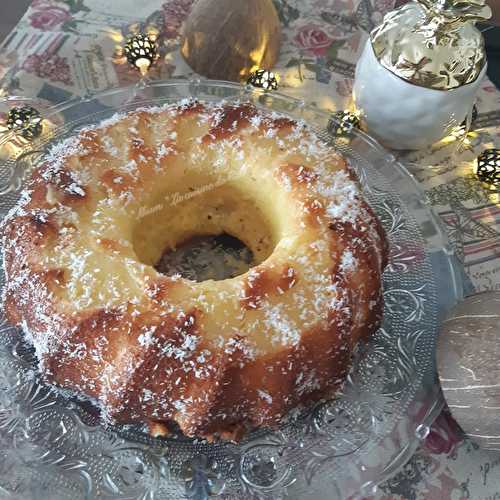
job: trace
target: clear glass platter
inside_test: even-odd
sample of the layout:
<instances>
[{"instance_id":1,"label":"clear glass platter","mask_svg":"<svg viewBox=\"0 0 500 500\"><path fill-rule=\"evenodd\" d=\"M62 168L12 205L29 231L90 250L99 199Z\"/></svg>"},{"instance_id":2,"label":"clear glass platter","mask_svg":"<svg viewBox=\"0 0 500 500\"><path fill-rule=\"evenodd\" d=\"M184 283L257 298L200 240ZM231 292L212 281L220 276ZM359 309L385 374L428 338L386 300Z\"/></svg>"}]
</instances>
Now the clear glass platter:
<instances>
[{"instance_id":1,"label":"clear glass platter","mask_svg":"<svg viewBox=\"0 0 500 500\"><path fill-rule=\"evenodd\" d=\"M294 412L278 431L257 430L238 443L209 443L180 436L155 440L136 427L103 428L93 407L39 383L32 354L16 330L2 319L0 341L0 496L25 500L136 499L153 500L202 499L341 499L373 495L377 485L406 463L429 430L429 426L444 404L435 377L434 349L439 323L445 311L461 297L460 273L441 227L415 180L396 159L365 134L355 130L344 136L333 136L327 131L330 115L291 98L225 82L196 80L145 83L132 87L114 89L39 110L44 116L44 132L35 142L18 141L8 134L0 140L0 218L16 203L23 179L42 159L49 146L89 124L95 124L117 112L194 97L205 101L242 100L306 121L318 134L346 157L357 172L366 197L381 220L390 241L390 262L384 274L385 311L383 325L367 344L360 346L351 372L341 393L333 401L323 401L310 408Z\"/></svg>"}]
</instances>

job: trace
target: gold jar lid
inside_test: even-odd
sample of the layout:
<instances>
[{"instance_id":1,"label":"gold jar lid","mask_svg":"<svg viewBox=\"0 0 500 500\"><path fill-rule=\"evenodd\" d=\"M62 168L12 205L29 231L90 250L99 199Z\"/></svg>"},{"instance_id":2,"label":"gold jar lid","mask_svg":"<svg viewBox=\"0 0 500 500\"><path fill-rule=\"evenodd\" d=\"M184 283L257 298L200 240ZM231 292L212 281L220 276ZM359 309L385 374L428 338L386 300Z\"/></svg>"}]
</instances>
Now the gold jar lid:
<instances>
[{"instance_id":1,"label":"gold jar lid","mask_svg":"<svg viewBox=\"0 0 500 500\"><path fill-rule=\"evenodd\" d=\"M415 85L440 90L450 90L475 81L481 72L486 62L483 36L475 26L475 21L491 18L491 11L483 0L417 0L387 14L381 25L373 30L370 36L375 55L380 63L397 76Z\"/></svg>"}]
</instances>

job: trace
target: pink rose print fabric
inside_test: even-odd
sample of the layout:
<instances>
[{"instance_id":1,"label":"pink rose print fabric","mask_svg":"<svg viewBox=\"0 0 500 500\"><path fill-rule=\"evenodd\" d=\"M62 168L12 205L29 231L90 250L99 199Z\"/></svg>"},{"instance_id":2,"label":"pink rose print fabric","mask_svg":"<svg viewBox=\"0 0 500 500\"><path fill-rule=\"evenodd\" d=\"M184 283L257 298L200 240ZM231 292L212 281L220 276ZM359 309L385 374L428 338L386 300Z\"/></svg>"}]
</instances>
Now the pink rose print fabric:
<instances>
[{"instance_id":1,"label":"pink rose print fabric","mask_svg":"<svg viewBox=\"0 0 500 500\"><path fill-rule=\"evenodd\" d=\"M52 0L34 0L30 8L34 11L28 16L32 27L45 31L49 31L59 28L62 24L71 19L71 15L69 7L65 3Z\"/></svg>"},{"instance_id":2,"label":"pink rose print fabric","mask_svg":"<svg viewBox=\"0 0 500 500\"><path fill-rule=\"evenodd\" d=\"M60 82L69 85L73 84L70 71L70 67L66 58L58 55L46 52L39 55L37 54L29 55L21 67L29 73L35 73L38 77L47 79L54 82Z\"/></svg>"},{"instance_id":3,"label":"pink rose print fabric","mask_svg":"<svg viewBox=\"0 0 500 500\"><path fill-rule=\"evenodd\" d=\"M464 440L464 436L463 432L454 420L448 410L446 410L441 413L432 426L429 434L424 442L424 447L430 452L434 454L448 454L452 455L456 450L458 444L459 444Z\"/></svg>"},{"instance_id":4,"label":"pink rose print fabric","mask_svg":"<svg viewBox=\"0 0 500 500\"><path fill-rule=\"evenodd\" d=\"M316 56L320 56L324 55L326 51L331 44L333 40L321 27L313 24L309 24L301 28L294 39L295 43L307 53Z\"/></svg>"},{"instance_id":5,"label":"pink rose print fabric","mask_svg":"<svg viewBox=\"0 0 500 500\"><path fill-rule=\"evenodd\" d=\"M170 1L163 4L162 7L162 13L164 21L164 33L167 38L175 38L179 36L182 24L191 10L194 0L179 0L174 2Z\"/></svg>"}]
</instances>

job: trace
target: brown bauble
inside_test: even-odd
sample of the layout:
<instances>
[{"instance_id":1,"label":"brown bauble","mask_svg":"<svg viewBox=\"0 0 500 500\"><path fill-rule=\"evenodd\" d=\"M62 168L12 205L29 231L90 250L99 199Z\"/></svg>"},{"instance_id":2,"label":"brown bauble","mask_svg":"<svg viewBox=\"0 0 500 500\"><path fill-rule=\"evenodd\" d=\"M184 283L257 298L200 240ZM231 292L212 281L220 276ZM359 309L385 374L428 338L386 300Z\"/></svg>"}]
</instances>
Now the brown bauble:
<instances>
[{"instance_id":1,"label":"brown bauble","mask_svg":"<svg viewBox=\"0 0 500 500\"><path fill-rule=\"evenodd\" d=\"M272 0L197 0L184 25L181 47L181 52L187 62L195 72L209 78L239 81L246 80L250 73L258 68L271 69L278 58L281 35L280 21Z\"/></svg>"},{"instance_id":2,"label":"brown bauble","mask_svg":"<svg viewBox=\"0 0 500 500\"><path fill-rule=\"evenodd\" d=\"M491 291L478 294L467 298L453 309L447 320L442 324L437 347L437 364L439 376L444 395L453 416L467 435L485 449L500 450L500 292Z\"/></svg>"}]
</instances>

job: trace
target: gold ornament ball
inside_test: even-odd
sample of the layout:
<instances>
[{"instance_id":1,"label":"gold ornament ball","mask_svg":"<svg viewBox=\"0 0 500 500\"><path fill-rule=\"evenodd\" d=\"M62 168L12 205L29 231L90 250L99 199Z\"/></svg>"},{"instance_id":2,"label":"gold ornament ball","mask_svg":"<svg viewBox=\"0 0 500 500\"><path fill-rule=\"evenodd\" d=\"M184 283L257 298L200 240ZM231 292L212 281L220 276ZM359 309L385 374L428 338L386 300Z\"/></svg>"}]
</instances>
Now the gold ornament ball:
<instances>
[{"instance_id":1,"label":"gold ornament ball","mask_svg":"<svg viewBox=\"0 0 500 500\"><path fill-rule=\"evenodd\" d=\"M272 68L278 58L281 35L280 21L272 0L197 0L185 23L181 43L181 52L186 61L195 72L209 78L222 79L234 81L246 81L251 73L259 68Z\"/></svg>"}]
</instances>

